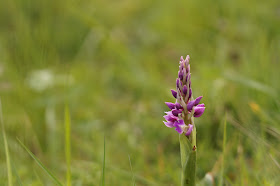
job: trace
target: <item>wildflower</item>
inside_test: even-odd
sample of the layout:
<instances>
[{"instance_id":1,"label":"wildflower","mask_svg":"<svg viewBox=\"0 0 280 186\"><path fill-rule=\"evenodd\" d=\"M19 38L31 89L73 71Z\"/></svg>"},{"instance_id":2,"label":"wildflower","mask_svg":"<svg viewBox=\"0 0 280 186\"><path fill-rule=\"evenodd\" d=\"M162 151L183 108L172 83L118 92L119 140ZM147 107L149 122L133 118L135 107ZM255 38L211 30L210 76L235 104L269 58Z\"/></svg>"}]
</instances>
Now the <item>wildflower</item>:
<instances>
[{"instance_id":1,"label":"wildflower","mask_svg":"<svg viewBox=\"0 0 280 186\"><path fill-rule=\"evenodd\" d=\"M177 77L176 82L176 90L171 90L172 95L176 99L175 103L167 102L165 103L171 111L165 112L166 114L164 117L166 121L163 122L167 127L171 128L175 128L176 131L181 134L183 133L187 136L189 136L193 129L193 125L191 117L199 117L203 114L205 109L205 105L199 103L203 96L200 96L195 99L193 99L192 91L191 86L191 77L189 59L190 59L189 54L185 60L182 56L179 63L178 79Z\"/></svg>"}]
</instances>

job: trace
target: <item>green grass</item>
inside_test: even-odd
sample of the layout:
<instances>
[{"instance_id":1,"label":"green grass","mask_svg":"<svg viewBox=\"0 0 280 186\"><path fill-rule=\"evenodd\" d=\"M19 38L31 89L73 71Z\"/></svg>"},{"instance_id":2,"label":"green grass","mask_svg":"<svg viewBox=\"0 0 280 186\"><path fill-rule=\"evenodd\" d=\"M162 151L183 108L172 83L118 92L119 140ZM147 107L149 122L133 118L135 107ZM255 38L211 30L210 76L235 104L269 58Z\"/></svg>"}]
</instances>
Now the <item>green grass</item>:
<instances>
[{"instance_id":1,"label":"green grass","mask_svg":"<svg viewBox=\"0 0 280 186\"><path fill-rule=\"evenodd\" d=\"M105 135L104 138L104 143L103 158L102 171L101 178L100 183L101 181L100 186L104 186L105 184L105 168L106 168L105 164L106 166L105 161L106 155L105 154L106 150Z\"/></svg>"},{"instance_id":2,"label":"green grass","mask_svg":"<svg viewBox=\"0 0 280 186\"><path fill-rule=\"evenodd\" d=\"M2 110L2 103L0 98L0 119L2 131L3 138L4 142L4 146L6 158L7 169L8 185L11 186L13 185L13 178L11 164L10 156L9 151L8 144L6 136L4 124Z\"/></svg>"},{"instance_id":3,"label":"green grass","mask_svg":"<svg viewBox=\"0 0 280 186\"><path fill-rule=\"evenodd\" d=\"M42 162L37 158L36 157L22 142L18 139L17 139L20 144L32 158L33 159L34 159L37 164L48 174L50 178L52 178L54 182L58 185L62 186L63 185L54 174L47 169L46 166L44 166Z\"/></svg>"},{"instance_id":4,"label":"green grass","mask_svg":"<svg viewBox=\"0 0 280 186\"><path fill-rule=\"evenodd\" d=\"M280 40L279 10L280 4L278 0L260 1L199 1L195 0L181 1L97 1L58 1L13 0L0 2L0 90L5 128L5 134L0 140L0 185L16 184L29 185L53 185L53 180L20 145L16 138L21 140L33 155L45 165L61 183L76 185L99 185L105 170L105 185L180 185L180 151L177 132L164 126L162 115L169 109L165 106L164 101L174 101L168 89L174 89L180 56L190 54L191 59L192 85L194 96L204 95L202 101L207 106L203 116L195 120L197 133L197 183L208 173L213 176L217 186L222 175L223 185L277 185L279 181L280 143L280 102L279 98ZM106 134L106 168L102 170L104 151L104 134ZM224 114L227 113L226 147L224 147ZM67 102L69 112L64 109ZM129 153L131 162L126 159Z\"/></svg>"},{"instance_id":5,"label":"green grass","mask_svg":"<svg viewBox=\"0 0 280 186\"><path fill-rule=\"evenodd\" d=\"M67 180L67 186L71 186L71 138L71 126L70 115L69 110L67 106L65 106L65 157L67 165L67 172L66 176Z\"/></svg>"},{"instance_id":6,"label":"green grass","mask_svg":"<svg viewBox=\"0 0 280 186\"><path fill-rule=\"evenodd\" d=\"M219 185L222 186L224 182L223 179L224 181L224 167L225 161L224 161L226 154L225 155L226 149L227 129L226 130L227 125L227 119L225 114L225 119L223 129L224 133L223 131L223 146L222 161L221 170L219 182Z\"/></svg>"},{"instance_id":7,"label":"green grass","mask_svg":"<svg viewBox=\"0 0 280 186\"><path fill-rule=\"evenodd\" d=\"M136 185L135 182L135 175L134 175L132 166L130 156L128 155L129 162L131 170L132 178L132 184L130 185L135 186Z\"/></svg>"}]
</instances>

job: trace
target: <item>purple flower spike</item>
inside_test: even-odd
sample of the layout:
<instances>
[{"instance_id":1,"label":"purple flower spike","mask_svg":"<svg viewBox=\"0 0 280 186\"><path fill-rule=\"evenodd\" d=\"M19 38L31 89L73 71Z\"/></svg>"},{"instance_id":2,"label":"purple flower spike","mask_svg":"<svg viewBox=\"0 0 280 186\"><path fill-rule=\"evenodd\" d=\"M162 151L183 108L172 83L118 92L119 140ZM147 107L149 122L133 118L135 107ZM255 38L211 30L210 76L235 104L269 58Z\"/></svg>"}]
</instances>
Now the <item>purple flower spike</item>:
<instances>
[{"instance_id":1,"label":"purple flower spike","mask_svg":"<svg viewBox=\"0 0 280 186\"><path fill-rule=\"evenodd\" d=\"M191 133L193 129L193 125L189 124L188 125L188 129L186 133L184 134L187 136L189 136Z\"/></svg>"},{"instance_id":2,"label":"purple flower spike","mask_svg":"<svg viewBox=\"0 0 280 186\"><path fill-rule=\"evenodd\" d=\"M177 92L175 90L171 90L173 97L177 99Z\"/></svg>"},{"instance_id":3,"label":"purple flower spike","mask_svg":"<svg viewBox=\"0 0 280 186\"><path fill-rule=\"evenodd\" d=\"M205 105L200 103L202 96L200 96L193 100L193 93L191 87L191 80L190 65L189 63L190 59L189 55L184 59L182 55L181 59L180 57L178 76L176 80L176 90L171 90L172 94L176 100L175 103L169 102L164 103L169 107L170 111L166 112L164 124L170 128L174 128L180 134L184 133L188 137L188 139L195 127L193 121L193 117L199 117L203 114L205 109Z\"/></svg>"},{"instance_id":4,"label":"purple flower spike","mask_svg":"<svg viewBox=\"0 0 280 186\"><path fill-rule=\"evenodd\" d=\"M175 108L175 104L170 102L165 102L165 103L171 110Z\"/></svg>"},{"instance_id":5,"label":"purple flower spike","mask_svg":"<svg viewBox=\"0 0 280 186\"><path fill-rule=\"evenodd\" d=\"M204 113L205 107L198 107L196 106L194 110L194 117L199 117Z\"/></svg>"}]
</instances>

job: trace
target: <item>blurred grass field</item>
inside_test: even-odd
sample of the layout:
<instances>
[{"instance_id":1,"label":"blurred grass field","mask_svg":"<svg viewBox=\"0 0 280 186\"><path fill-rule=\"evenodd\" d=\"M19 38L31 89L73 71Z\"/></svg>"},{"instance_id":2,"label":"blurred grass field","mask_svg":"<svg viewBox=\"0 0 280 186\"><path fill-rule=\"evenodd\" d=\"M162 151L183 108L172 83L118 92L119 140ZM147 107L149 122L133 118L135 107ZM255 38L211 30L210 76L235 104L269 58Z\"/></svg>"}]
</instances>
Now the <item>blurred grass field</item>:
<instances>
[{"instance_id":1,"label":"blurred grass field","mask_svg":"<svg viewBox=\"0 0 280 186\"><path fill-rule=\"evenodd\" d=\"M74 185L100 185L102 177L104 136L106 141L105 158L105 185L160 185L180 185L180 162L178 134L164 126L162 116L167 109L164 101L174 101L169 90L174 88L180 56L189 54L191 58L192 85L194 96L202 95L206 108L204 115L196 120L198 151L197 179L201 180L208 172L215 178L215 185L278 185L280 181L280 72L280 4L279 0L260 1L254 0L221 1L199 0L177 1L134 1L124 0L120 1L12 0L0 0L0 95L6 139L1 126L0 151L0 185L8 185L9 175L13 185L54 185L52 179L44 172L19 143L18 139L64 184L71 182ZM64 116L71 118L71 135L67 137L67 132L70 128L65 127ZM226 145L223 150L223 139L225 116L227 125ZM10 167L6 160L5 138L9 149ZM65 104L69 110L69 116L65 110ZM8 174L7 167L12 168ZM222 175L223 183L219 182Z\"/></svg>"}]
</instances>

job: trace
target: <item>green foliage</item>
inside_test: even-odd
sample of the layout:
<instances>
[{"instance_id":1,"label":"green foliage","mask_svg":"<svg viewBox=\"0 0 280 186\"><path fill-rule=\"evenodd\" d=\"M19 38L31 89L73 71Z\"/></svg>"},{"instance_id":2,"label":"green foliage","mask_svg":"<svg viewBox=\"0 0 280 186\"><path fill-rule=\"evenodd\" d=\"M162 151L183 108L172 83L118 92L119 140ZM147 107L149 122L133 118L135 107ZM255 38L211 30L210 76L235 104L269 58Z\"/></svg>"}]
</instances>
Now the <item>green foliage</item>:
<instances>
[{"instance_id":1,"label":"green foliage","mask_svg":"<svg viewBox=\"0 0 280 186\"><path fill-rule=\"evenodd\" d=\"M71 138L71 123L69 110L67 106L65 108L65 157L67 164L67 172L66 176L67 180L67 186L71 186Z\"/></svg>"},{"instance_id":2,"label":"green foliage","mask_svg":"<svg viewBox=\"0 0 280 186\"><path fill-rule=\"evenodd\" d=\"M35 161L53 180L56 184L62 186L62 184L60 182L53 173L52 173L44 166L40 160L36 158L36 156L22 143L18 138L18 141L20 144L27 152Z\"/></svg>"},{"instance_id":3,"label":"green foliage","mask_svg":"<svg viewBox=\"0 0 280 186\"><path fill-rule=\"evenodd\" d=\"M6 136L4 124L3 120L2 107L1 98L0 100L0 120L2 131L3 138L4 142L4 146L6 158L7 169L8 181L8 185L11 186L13 185L13 180L11 164L10 156L9 151L8 144Z\"/></svg>"},{"instance_id":4,"label":"green foliage","mask_svg":"<svg viewBox=\"0 0 280 186\"><path fill-rule=\"evenodd\" d=\"M195 186L196 178L196 157L197 151L195 150L193 150L190 140L184 135L186 134L180 134L179 137L180 147L182 171L181 178L181 186Z\"/></svg>"},{"instance_id":5,"label":"green foliage","mask_svg":"<svg viewBox=\"0 0 280 186\"><path fill-rule=\"evenodd\" d=\"M280 150L280 109L279 92L280 47L279 0L263 1L243 0L229 1L192 0L184 1L152 1L148 0L136 1L115 1L17 0L2 1L0 3L0 91L5 121L5 138L0 138L0 171L0 185L7 185L12 173L16 185L16 174L22 185L52 185L52 180L20 146L17 137L27 146L30 151L48 167L58 180L65 180L65 175L69 174L71 158L71 185L99 185L102 173L104 145L102 136L106 133L106 185L130 185L133 178L127 155L131 156L135 185L180 185L180 154L177 132L164 126L162 116L167 109L164 101L174 101L168 89L175 88L175 84L180 56L191 54L192 85L194 96L202 95L206 108L204 115L196 121L197 141L197 181L206 178L217 184L223 174L222 185L277 185L280 181L279 173ZM71 132L65 128L65 103L68 103L71 114ZM225 113L227 113L226 147L223 144L223 126ZM7 172L7 166L16 168ZM7 140L8 151L4 149Z\"/></svg>"},{"instance_id":6,"label":"green foliage","mask_svg":"<svg viewBox=\"0 0 280 186\"><path fill-rule=\"evenodd\" d=\"M105 135L104 138L104 143L103 158L102 171L101 178L101 182L100 186L104 186L105 184L105 156L106 158L105 154L106 150L105 139Z\"/></svg>"}]
</instances>

